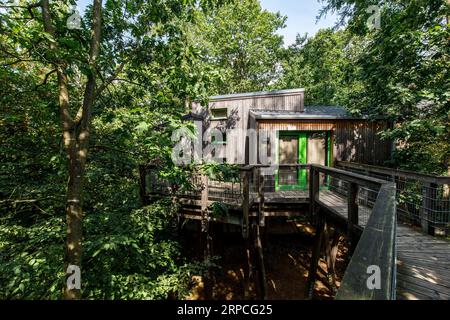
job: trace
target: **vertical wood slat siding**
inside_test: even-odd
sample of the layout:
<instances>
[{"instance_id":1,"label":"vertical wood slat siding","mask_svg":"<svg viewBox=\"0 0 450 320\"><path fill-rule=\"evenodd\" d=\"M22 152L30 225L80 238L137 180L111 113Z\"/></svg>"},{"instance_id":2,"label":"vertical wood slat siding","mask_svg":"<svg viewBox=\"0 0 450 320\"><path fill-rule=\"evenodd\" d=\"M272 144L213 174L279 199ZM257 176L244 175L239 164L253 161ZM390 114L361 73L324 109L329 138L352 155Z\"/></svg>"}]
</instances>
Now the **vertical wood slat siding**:
<instances>
[{"instance_id":1,"label":"vertical wood slat siding","mask_svg":"<svg viewBox=\"0 0 450 320\"><path fill-rule=\"evenodd\" d=\"M388 127L386 121L371 122L366 120L340 120L270 120L258 121L258 128L272 131L270 141L275 141L276 131L300 130L311 131L318 130L333 131L333 160L358 162L377 165L383 165L385 161L390 159L392 144L388 141L382 141L377 133ZM197 103L193 103L193 112L206 115L205 122L206 127L221 127L225 129L241 129L241 137L226 136L230 140L227 145L227 154L235 156L227 157L227 161L231 164L245 164L248 151L246 141L247 129L255 126L249 116L249 110L281 110L298 112L304 110L304 92L275 96L247 97L236 99L211 100L208 108L228 108L228 120L224 121L211 120L209 111ZM269 147L274 150L274 144Z\"/></svg>"},{"instance_id":2,"label":"vertical wood slat siding","mask_svg":"<svg viewBox=\"0 0 450 320\"><path fill-rule=\"evenodd\" d=\"M221 127L227 129L234 129L238 128L242 130L243 138L238 138L230 136L231 141L227 144L227 154L236 156L226 158L230 164L245 164L247 151L244 137L247 135L247 130L250 126L250 121L249 116L250 110L263 110L272 111L277 110L297 112L302 112L304 109L304 92L297 92L295 93L249 97L244 97L237 99L230 98L230 99L211 100L209 103L209 109L224 108L228 108L228 121L221 120L217 121L210 118L210 112L203 107L198 103L193 103L193 112L197 114L202 114L206 116L205 125L210 128Z\"/></svg>"},{"instance_id":3,"label":"vertical wood slat siding","mask_svg":"<svg viewBox=\"0 0 450 320\"><path fill-rule=\"evenodd\" d=\"M340 120L336 122L334 133L334 138L335 160L342 161L350 161L378 165L383 165L385 161L390 160L390 153L391 143L387 140L382 140L379 134L381 131L387 129L388 126L386 121Z\"/></svg>"},{"instance_id":4,"label":"vertical wood slat siding","mask_svg":"<svg viewBox=\"0 0 450 320\"><path fill-rule=\"evenodd\" d=\"M268 120L258 122L258 128L261 130L267 130L272 132L283 131L318 131L323 130L328 131L332 130L333 142L333 161L351 161L369 164L381 165L390 158L390 153L391 143L388 141L383 141L378 134L381 130L387 129L387 123L383 121L378 121L374 122L362 120L345 120L325 121L315 120L317 121L286 121L273 121Z\"/></svg>"}]
</instances>

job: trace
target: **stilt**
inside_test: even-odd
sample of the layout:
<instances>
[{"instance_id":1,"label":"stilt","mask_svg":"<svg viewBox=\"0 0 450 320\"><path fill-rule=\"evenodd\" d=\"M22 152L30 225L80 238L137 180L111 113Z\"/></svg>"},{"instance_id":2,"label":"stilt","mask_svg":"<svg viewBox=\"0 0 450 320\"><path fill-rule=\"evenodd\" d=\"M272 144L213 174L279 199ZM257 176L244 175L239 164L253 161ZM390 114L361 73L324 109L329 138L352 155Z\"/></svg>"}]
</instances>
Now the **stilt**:
<instances>
[{"instance_id":1,"label":"stilt","mask_svg":"<svg viewBox=\"0 0 450 320\"><path fill-rule=\"evenodd\" d=\"M267 283L265 266L264 261L264 255L261 238L261 230L260 228L257 224L255 227L256 230L255 235L255 240L257 255L258 277L259 286L260 292L260 297L263 301L267 299Z\"/></svg>"},{"instance_id":2,"label":"stilt","mask_svg":"<svg viewBox=\"0 0 450 320\"><path fill-rule=\"evenodd\" d=\"M319 212L317 219L316 233L315 235L314 246L311 258L310 266L306 288L307 292L307 297L311 299L313 295L314 288L316 277L317 271L323 239L323 233L325 222L324 217Z\"/></svg>"},{"instance_id":3,"label":"stilt","mask_svg":"<svg viewBox=\"0 0 450 320\"><path fill-rule=\"evenodd\" d=\"M326 255L327 271L327 279L330 285L333 296L336 291L336 280L335 265L336 257L338 249L339 235L335 229L332 243L330 243L329 228L326 222L324 228L324 242Z\"/></svg>"},{"instance_id":4,"label":"stilt","mask_svg":"<svg viewBox=\"0 0 450 320\"><path fill-rule=\"evenodd\" d=\"M212 257L212 240L208 210L208 177L204 174L201 179L202 179L202 188L203 186L201 197L201 212L202 216L200 232L201 232L202 248L204 248L204 252L203 256L205 261L209 263ZM214 276L213 271L210 266L208 269L207 276L205 277L204 286L206 299L211 300L213 299L214 294L213 290L214 286Z\"/></svg>"},{"instance_id":5,"label":"stilt","mask_svg":"<svg viewBox=\"0 0 450 320\"><path fill-rule=\"evenodd\" d=\"M245 239L244 253L246 258L246 262L244 265L244 299L249 300L251 297L251 285L253 277L253 263L252 246L251 242L249 238Z\"/></svg>"},{"instance_id":6,"label":"stilt","mask_svg":"<svg viewBox=\"0 0 450 320\"><path fill-rule=\"evenodd\" d=\"M348 190L347 200L348 204L347 210L348 216L347 223L348 221L348 233L347 238L349 239L350 247L350 253L352 256L357 244L358 240L355 235L355 228L358 224L358 205L357 201L358 189L358 185L354 183L350 183Z\"/></svg>"},{"instance_id":7,"label":"stilt","mask_svg":"<svg viewBox=\"0 0 450 320\"><path fill-rule=\"evenodd\" d=\"M269 220L267 217L265 220L265 226L262 230L263 247L267 249L269 244Z\"/></svg>"}]
</instances>

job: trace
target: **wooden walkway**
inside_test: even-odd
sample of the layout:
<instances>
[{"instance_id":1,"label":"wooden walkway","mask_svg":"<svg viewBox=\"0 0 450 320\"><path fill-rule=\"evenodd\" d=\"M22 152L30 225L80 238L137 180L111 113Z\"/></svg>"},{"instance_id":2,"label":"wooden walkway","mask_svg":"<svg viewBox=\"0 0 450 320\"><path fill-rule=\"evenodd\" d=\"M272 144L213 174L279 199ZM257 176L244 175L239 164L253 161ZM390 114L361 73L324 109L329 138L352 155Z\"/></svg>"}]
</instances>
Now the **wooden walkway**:
<instances>
[{"instance_id":1,"label":"wooden walkway","mask_svg":"<svg viewBox=\"0 0 450 320\"><path fill-rule=\"evenodd\" d=\"M450 300L450 241L439 239L422 233L411 226L399 223L397 225L396 245L397 251L397 299L402 300ZM338 194L328 191L321 191L319 197L320 201L333 208L343 216L347 218L347 204L346 199ZM368 220L371 209L360 205L360 209L368 216L360 220L360 224L363 228Z\"/></svg>"},{"instance_id":2,"label":"wooden walkway","mask_svg":"<svg viewBox=\"0 0 450 320\"><path fill-rule=\"evenodd\" d=\"M398 223L396 240L397 244L397 299L420 300L450 300L450 242L423 234L412 227ZM304 190L296 191L281 191L270 193L265 193L265 203L275 205L280 204L291 205L305 204L309 203L309 192ZM330 190L320 190L319 195L319 201L324 205L346 219L348 215L348 209L346 197ZM359 227L364 228L367 223L372 209L359 203ZM242 221L237 217L228 217L226 221L221 222L241 225ZM258 194L253 192L250 196L251 203L258 203ZM228 203L238 208L242 205L238 198L235 203ZM289 216L301 213L291 210ZM193 200L192 204L199 204L200 200ZM192 216L191 219L197 218L201 220L201 216ZM273 216L268 211L264 216ZM275 215L283 216L282 212ZM190 199L186 202L191 203Z\"/></svg>"},{"instance_id":3,"label":"wooden walkway","mask_svg":"<svg viewBox=\"0 0 450 320\"><path fill-rule=\"evenodd\" d=\"M397 229L397 299L406 300L450 300L450 242L423 234L408 226L402 224L398 224Z\"/></svg>"},{"instance_id":4,"label":"wooden walkway","mask_svg":"<svg viewBox=\"0 0 450 320\"><path fill-rule=\"evenodd\" d=\"M419 182L426 190L426 194L416 194L421 202L412 203L417 207L433 209L429 206L429 201L438 201L434 185L443 186L450 183L449 177L439 177L389 169L380 169L370 166L358 174L338 169L315 165L285 165L286 168L305 169L310 170L309 189L300 191L288 191L264 192L274 189L271 183L265 188L266 178L258 171L261 166L245 166L240 173L243 179L238 183L222 183L218 181L209 181L208 177L202 175L194 185L200 181L205 188L179 195L187 219L204 220L207 215L202 214L216 202L227 205L223 208L224 215L208 216L208 220L241 226L244 234L244 238L248 237L249 224L255 225L257 230L264 225L265 217L285 217L306 218L306 213L321 207L330 223L343 227L351 238L362 232L361 250L356 249L350 266L352 279L357 279L361 273L361 260L370 261L384 268L384 273L388 275L397 262L397 274L396 281L397 299L437 299L450 300L450 241L425 235L408 225L397 223L395 238L396 251L394 247L395 190L403 190L406 180ZM358 280L346 281L342 296L352 298L354 293L365 292L363 296L369 299L390 299L394 297L394 277L387 276L384 281L386 292L367 292L367 288ZM336 188L341 186L340 181L347 183L348 194L341 194L325 188ZM330 176L339 184L321 185L320 174ZM318 239L314 260L319 261L322 234ZM368 176L371 169L376 176L385 176L385 180ZM311 263L310 275L315 275L316 263ZM160 195L156 190L151 196L165 196L163 187ZM315 196L315 202L310 203L310 194ZM361 168L354 164L345 164L351 167ZM444 207L448 206L445 201L440 201ZM144 182L141 189L147 190ZM325 219L322 214L320 221ZM312 276L311 284L315 283ZM331 262L332 257L328 254ZM375 209L372 214L373 205Z\"/></svg>"}]
</instances>

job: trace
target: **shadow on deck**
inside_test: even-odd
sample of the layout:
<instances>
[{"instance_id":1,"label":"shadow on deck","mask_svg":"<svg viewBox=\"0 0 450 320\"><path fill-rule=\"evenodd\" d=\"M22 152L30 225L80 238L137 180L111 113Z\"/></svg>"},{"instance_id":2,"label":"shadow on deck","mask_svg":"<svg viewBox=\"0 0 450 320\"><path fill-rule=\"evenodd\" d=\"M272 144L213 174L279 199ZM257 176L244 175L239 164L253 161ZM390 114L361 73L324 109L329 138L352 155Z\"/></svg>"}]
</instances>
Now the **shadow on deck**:
<instances>
[{"instance_id":1,"label":"shadow on deck","mask_svg":"<svg viewBox=\"0 0 450 320\"><path fill-rule=\"evenodd\" d=\"M249 230L256 228L255 235L266 225L266 219L274 217L300 218L313 224L316 228L316 243L314 247L307 290L311 294L319 258L322 251L327 257L327 271L332 279L336 252L329 235L330 228L346 236L351 245L352 257L341 286L337 292L337 299L450 299L450 243L422 234L410 225L396 222L396 213L405 207L396 208L396 189L399 190L399 185L389 181L347 171L312 165L296 165L290 166L309 170L308 190L273 191L273 177L264 177L259 171L262 166L246 167L239 183L210 183L206 177L200 179L204 187L195 192L178 196L184 210L184 218L202 221L232 224L242 228L244 238L249 237ZM366 283L368 277L367 268L370 264L380 266L382 278L380 290L369 290ZM210 210L215 203L226 204L227 210L222 216L212 216ZM164 192L154 192L151 196L164 196ZM260 248L260 262L263 261L263 252Z\"/></svg>"}]
</instances>

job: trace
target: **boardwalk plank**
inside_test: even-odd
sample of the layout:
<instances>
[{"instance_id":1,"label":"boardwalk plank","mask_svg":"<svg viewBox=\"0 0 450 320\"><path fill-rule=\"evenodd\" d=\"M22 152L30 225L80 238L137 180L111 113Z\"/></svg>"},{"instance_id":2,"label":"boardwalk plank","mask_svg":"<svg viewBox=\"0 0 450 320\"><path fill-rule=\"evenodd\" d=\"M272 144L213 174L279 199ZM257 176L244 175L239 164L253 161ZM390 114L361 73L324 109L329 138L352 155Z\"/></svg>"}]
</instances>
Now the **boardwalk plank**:
<instances>
[{"instance_id":1,"label":"boardwalk plank","mask_svg":"<svg viewBox=\"0 0 450 320\"><path fill-rule=\"evenodd\" d=\"M397 256L400 263L397 273L397 294L399 299L406 299L443 300L450 299L450 242L424 235L416 230L400 223L397 228ZM345 198L330 191L320 191L320 201L333 208L347 219L347 203ZM360 211L364 211L369 216L372 209L360 205ZM365 220L360 222L363 227L367 220Z\"/></svg>"},{"instance_id":2,"label":"boardwalk plank","mask_svg":"<svg viewBox=\"0 0 450 320\"><path fill-rule=\"evenodd\" d=\"M450 300L450 242L423 234L416 229L406 224L398 223L396 240L397 244L397 298L412 300L418 299L429 300ZM302 190L288 191L265 193L265 204L274 204L295 205L309 203L309 192ZM348 213L348 207L346 197L329 190L320 190L319 195L320 202L331 208L341 216L347 219ZM364 227L371 213L371 208L359 204L360 220L359 225ZM268 216L290 216L288 208L286 212L267 213ZM241 203L237 201L232 203L233 206L240 207ZM252 194L255 204L259 198ZM197 200L189 200L195 204Z\"/></svg>"}]
</instances>

